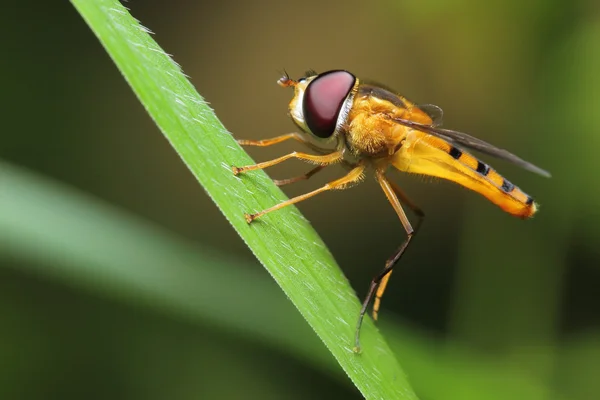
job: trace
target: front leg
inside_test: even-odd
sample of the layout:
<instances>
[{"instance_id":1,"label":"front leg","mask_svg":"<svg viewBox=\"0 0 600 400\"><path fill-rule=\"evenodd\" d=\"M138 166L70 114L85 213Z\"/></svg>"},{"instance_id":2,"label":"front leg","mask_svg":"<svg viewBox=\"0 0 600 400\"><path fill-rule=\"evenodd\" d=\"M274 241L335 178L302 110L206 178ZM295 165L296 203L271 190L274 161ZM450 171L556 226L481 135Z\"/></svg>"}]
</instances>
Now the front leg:
<instances>
[{"instance_id":1,"label":"front leg","mask_svg":"<svg viewBox=\"0 0 600 400\"><path fill-rule=\"evenodd\" d=\"M314 155L298 152L294 152L272 160L248 166L238 167L233 166L232 168L234 175L238 175L238 174L253 170L262 169L275 165L292 158L298 159L323 166L335 163L343 159L343 149L339 149L329 154L323 155Z\"/></svg>"},{"instance_id":2,"label":"front leg","mask_svg":"<svg viewBox=\"0 0 600 400\"><path fill-rule=\"evenodd\" d=\"M266 147L274 145L291 139L301 143L307 146L312 150L322 154L328 153L331 149L322 148L317 145L312 143L305 137L301 134L296 132L281 135L273 138L260 140L254 140L238 139L237 141L240 145L245 146L249 146Z\"/></svg>"}]
</instances>

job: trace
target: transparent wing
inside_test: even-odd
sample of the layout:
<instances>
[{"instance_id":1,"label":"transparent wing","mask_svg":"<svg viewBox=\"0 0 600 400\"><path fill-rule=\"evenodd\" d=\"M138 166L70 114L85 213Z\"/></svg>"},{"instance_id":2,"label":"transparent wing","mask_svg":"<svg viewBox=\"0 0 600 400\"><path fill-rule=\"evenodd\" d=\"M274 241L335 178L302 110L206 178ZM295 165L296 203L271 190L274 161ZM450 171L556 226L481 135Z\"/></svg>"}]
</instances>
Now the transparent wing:
<instances>
[{"instance_id":1,"label":"transparent wing","mask_svg":"<svg viewBox=\"0 0 600 400\"><path fill-rule=\"evenodd\" d=\"M439 106L432 104L423 104L421 105L417 105L417 107L426 113L432 120L435 127L443 125L443 110Z\"/></svg>"},{"instance_id":2,"label":"transparent wing","mask_svg":"<svg viewBox=\"0 0 600 400\"><path fill-rule=\"evenodd\" d=\"M427 125L403 119L393 118L391 119L397 123L443 139L467 148L473 149L485 154L506 160L525 169L545 177L549 177L552 175L547 171L538 167L503 149L498 148L484 141L464 133L438 127L434 125Z\"/></svg>"}]
</instances>

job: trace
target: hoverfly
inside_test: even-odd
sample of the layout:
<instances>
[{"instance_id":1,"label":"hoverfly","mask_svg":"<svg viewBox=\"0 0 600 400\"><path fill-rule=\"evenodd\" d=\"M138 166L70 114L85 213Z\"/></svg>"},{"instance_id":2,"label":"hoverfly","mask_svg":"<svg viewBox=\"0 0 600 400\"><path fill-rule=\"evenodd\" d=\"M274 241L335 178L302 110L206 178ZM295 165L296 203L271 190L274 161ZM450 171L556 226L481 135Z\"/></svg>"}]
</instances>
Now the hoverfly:
<instances>
[{"instance_id":1,"label":"hoverfly","mask_svg":"<svg viewBox=\"0 0 600 400\"><path fill-rule=\"evenodd\" d=\"M280 86L294 88L294 96L289 105L289 113L296 126L322 144L336 142L333 151L314 144L299 133L291 133L264 140L237 140L241 145L268 146L292 139L306 145L319 155L294 152L272 160L248 166L232 168L235 175L253 170L266 168L294 158L318 165L304 175L289 179L275 181L279 186L307 179L330 164L341 163L349 170L346 175L308 193L293 198L254 214L245 214L248 223L268 213L307 199L325 191L346 189L362 180L367 167L374 169L374 175L399 218L408 236L387 261L383 270L372 279L368 293L362 305L355 331L355 351L360 351L360 328L368 306L375 296L372 319L377 320L380 301L393 269L411 242L424 218L424 212L410 200L398 186L384 175L390 166L404 172L432 176L452 181L480 194L509 214L525 219L536 214L537 206L533 199L489 166L464 150L468 148L509 161L528 170L549 178L548 172L510 153L464 133L440 127L443 111L435 105L418 105L380 85L365 83L346 70L333 70L318 74L312 70L298 80L292 80L287 73L277 81ZM411 208L418 218L414 229L400 203ZM347 151L358 161L352 162L344 158Z\"/></svg>"}]
</instances>

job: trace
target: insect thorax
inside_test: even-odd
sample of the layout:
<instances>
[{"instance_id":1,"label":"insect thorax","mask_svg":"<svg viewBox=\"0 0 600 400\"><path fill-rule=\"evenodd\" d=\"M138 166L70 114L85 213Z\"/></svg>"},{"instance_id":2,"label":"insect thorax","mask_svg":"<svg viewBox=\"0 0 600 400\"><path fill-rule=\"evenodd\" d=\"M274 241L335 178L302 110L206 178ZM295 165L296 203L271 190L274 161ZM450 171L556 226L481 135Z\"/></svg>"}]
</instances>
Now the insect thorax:
<instances>
[{"instance_id":1,"label":"insect thorax","mask_svg":"<svg viewBox=\"0 0 600 400\"><path fill-rule=\"evenodd\" d=\"M346 129L344 130L347 146L354 155L366 157L377 157L388 156L394 154L405 135L405 129L385 118L383 114L373 113L365 102L358 101L349 115Z\"/></svg>"}]
</instances>

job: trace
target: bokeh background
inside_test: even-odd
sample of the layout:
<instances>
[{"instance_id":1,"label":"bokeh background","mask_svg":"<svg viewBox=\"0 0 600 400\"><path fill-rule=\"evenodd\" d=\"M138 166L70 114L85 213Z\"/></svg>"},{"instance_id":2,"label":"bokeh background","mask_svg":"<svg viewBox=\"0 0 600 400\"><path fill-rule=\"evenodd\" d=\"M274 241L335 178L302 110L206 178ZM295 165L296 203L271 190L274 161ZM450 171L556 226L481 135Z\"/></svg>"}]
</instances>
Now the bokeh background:
<instances>
[{"instance_id":1,"label":"bokeh background","mask_svg":"<svg viewBox=\"0 0 600 400\"><path fill-rule=\"evenodd\" d=\"M595 399L600 391L600 187L599 183L600 115L600 5L595 0L510 1L314 1L203 2L134 0L127 3L133 15L154 32L156 41L177 61L226 126L238 138L267 138L295 129L286 114L290 93L274 84L284 68L294 77L308 70L348 69L358 76L383 82L418 103L434 103L445 109L444 126L474 134L550 170L554 177L546 180L503 162L481 157L542 204L534 220L522 221L506 215L477 195L447 183L396 174L394 178L428 214L422 229L391 281L383 303L381 330L399 349L398 357L421 399L474 398ZM361 398L360 394L335 366L326 350L316 339L163 138L90 30L68 2L33 1L5 4L0 18L3 44L1 170L24 169L40 191L32 194L0 178L3 230L0 234L0 397L4 399L98 398L129 399L259 398L264 399ZM86 194L86 201L116 208L122 221L134 220L176 243L169 257L175 261L191 251L211 255L211 268L224 270L224 278L214 284L227 287L228 270L242 269L273 295L252 313L268 322L273 307L281 307L291 327L302 329L315 354L297 355L251 331L217 322L197 311L174 312L159 301L128 293L102 272L102 262L88 274L66 273L63 264L87 270L84 259L112 252L94 238L102 236L105 223L57 200L43 179L56 181ZM404 236L402 228L374 181L369 181L348 191L323 195L298 206L325 241L362 299L369 282ZM12 192L13 203L32 204L50 213L63 203L64 213L47 223L26 210L31 234L17 237L7 226L13 216L7 195ZM260 300L261 291L241 288L223 298L209 297L200 302L211 313L225 301L230 309ZM45 256L43 230L56 238L68 237L70 224L84 224L76 242L66 238L53 259ZM284 189L289 196L302 193L343 172L335 167L323 175ZM274 178L290 177L307 170L303 163L292 161L269 171ZM266 160L296 148L292 143L273 148L249 150L254 159ZM144 277L144 265L128 265Z\"/></svg>"}]
</instances>

